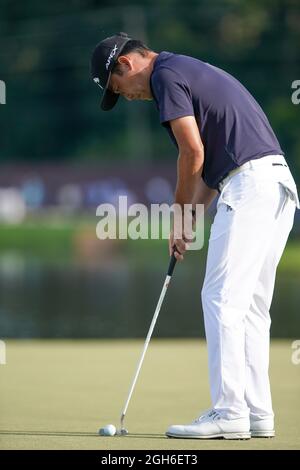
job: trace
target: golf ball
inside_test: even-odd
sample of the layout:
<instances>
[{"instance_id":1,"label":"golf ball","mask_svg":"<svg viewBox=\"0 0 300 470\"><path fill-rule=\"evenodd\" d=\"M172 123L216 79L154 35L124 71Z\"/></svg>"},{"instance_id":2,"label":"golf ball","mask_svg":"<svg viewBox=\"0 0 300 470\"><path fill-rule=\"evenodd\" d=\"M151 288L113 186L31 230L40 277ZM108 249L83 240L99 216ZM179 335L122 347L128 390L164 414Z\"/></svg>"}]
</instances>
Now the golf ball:
<instances>
[{"instance_id":1,"label":"golf ball","mask_svg":"<svg viewBox=\"0 0 300 470\"><path fill-rule=\"evenodd\" d=\"M116 433L116 427L114 425L110 424L99 429L98 433L102 436L114 436Z\"/></svg>"}]
</instances>

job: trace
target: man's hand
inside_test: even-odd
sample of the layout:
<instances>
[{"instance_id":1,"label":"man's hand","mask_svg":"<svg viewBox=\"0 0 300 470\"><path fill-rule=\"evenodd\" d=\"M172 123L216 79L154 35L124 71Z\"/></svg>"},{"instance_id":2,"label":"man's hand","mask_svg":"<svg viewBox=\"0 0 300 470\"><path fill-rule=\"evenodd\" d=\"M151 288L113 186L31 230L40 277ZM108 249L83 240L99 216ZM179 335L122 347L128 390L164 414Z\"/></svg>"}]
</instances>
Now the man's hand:
<instances>
[{"instance_id":1,"label":"man's hand","mask_svg":"<svg viewBox=\"0 0 300 470\"><path fill-rule=\"evenodd\" d=\"M175 239L174 237L174 233L173 230L170 234L169 241L169 253L171 257L174 251L174 253L175 258L179 261L183 261L185 252L186 252L187 247L187 243L182 239Z\"/></svg>"},{"instance_id":2,"label":"man's hand","mask_svg":"<svg viewBox=\"0 0 300 470\"><path fill-rule=\"evenodd\" d=\"M172 230L169 237L169 253L171 257L174 251L175 258L179 261L183 261L184 259L184 255L186 251L189 247L189 240L184 238L176 238L174 237L174 233Z\"/></svg>"},{"instance_id":3,"label":"man's hand","mask_svg":"<svg viewBox=\"0 0 300 470\"><path fill-rule=\"evenodd\" d=\"M190 248L189 243L194 240L195 234L193 231L195 229L196 219L196 214L195 210L189 210L187 209L182 213L181 207L175 206L174 211L173 229L170 234L169 239L169 249L170 257L174 251L175 258L179 261L183 261L185 252Z\"/></svg>"}]
</instances>

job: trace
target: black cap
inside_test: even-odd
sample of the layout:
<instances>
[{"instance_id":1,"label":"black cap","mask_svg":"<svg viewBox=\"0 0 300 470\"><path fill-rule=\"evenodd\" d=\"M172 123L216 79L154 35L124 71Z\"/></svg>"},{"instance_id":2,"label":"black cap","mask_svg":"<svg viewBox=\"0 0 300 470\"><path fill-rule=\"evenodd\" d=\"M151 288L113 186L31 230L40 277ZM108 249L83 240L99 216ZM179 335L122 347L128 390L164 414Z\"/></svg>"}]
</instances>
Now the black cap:
<instances>
[{"instance_id":1,"label":"black cap","mask_svg":"<svg viewBox=\"0 0 300 470\"><path fill-rule=\"evenodd\" d=\"M108 86L112 70L118 58L127 42L132 39L125 33L121 32L113 36L105 39L99 43L97 45L93 52L91 60L91 74L94 81L103 91L101 103L101 108L106 111L112 109L116 103L120 95L112 92L107 88Z\"/></svg>"}]
</instances>

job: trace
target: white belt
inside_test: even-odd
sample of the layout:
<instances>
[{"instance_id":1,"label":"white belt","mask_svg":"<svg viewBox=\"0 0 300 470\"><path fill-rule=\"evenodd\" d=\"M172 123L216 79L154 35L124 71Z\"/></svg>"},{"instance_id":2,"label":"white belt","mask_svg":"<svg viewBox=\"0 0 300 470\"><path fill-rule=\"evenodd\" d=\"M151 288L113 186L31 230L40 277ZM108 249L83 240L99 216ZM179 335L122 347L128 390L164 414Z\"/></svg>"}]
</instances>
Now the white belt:
<instances>
[{"instance_id":1,"label":"white belt","mask_svg":"<svg viewBox=\"0 0 300 470\"><path fill-rule=\"evenodd\" d=\"M219 182L218 189L220 193L224 187L228 182L232 176L236 174L246 170L246 169L250 169L258 167L274 166L278 165L288 167L287 163L283 155L267 155L269 156L262 157L258 159L251 160L236 168L229 172L227 176Z\"/></svg>"}]
</instances>

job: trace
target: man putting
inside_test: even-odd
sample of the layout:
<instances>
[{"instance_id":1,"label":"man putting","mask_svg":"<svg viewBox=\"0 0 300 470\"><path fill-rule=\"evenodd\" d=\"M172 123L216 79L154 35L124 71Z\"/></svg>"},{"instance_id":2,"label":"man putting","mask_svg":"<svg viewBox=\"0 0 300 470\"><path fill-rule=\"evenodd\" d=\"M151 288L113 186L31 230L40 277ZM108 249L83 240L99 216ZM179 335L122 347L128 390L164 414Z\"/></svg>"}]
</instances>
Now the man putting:
<instances>
[{"instance_id":1,"label":"man putting","mask_svg":"<svg viewBox=\"0 0 300 470\"><path fill-rule=\"evenodd\" d=\"M92 79L103 89L101 106L104 111L114 107L120 95L129 100L155 100L162 124L167 130L179 151L177 166L178 170L175 203L182 205L202 203L207 208L218 193L217 211L211 228L202 298L209 363L210 387L212 408L187 425L173 425L168 428L166 436L180 438L211 438L222 437L228 439L275 436L274 421L268 373L269 359L270 317L269 310L273 294L276 270L293 223L295 208L299 206L296 186L276 137L265 114L250 93L231 75L216 67L191 57L166 52L156 53L139 41L131 39L124 32L99 42L94 51L91 62ZM170 236L170 251L176 246L176 259L182 260L187 247L185 238Z\"/></svg>"}]
</instances>

